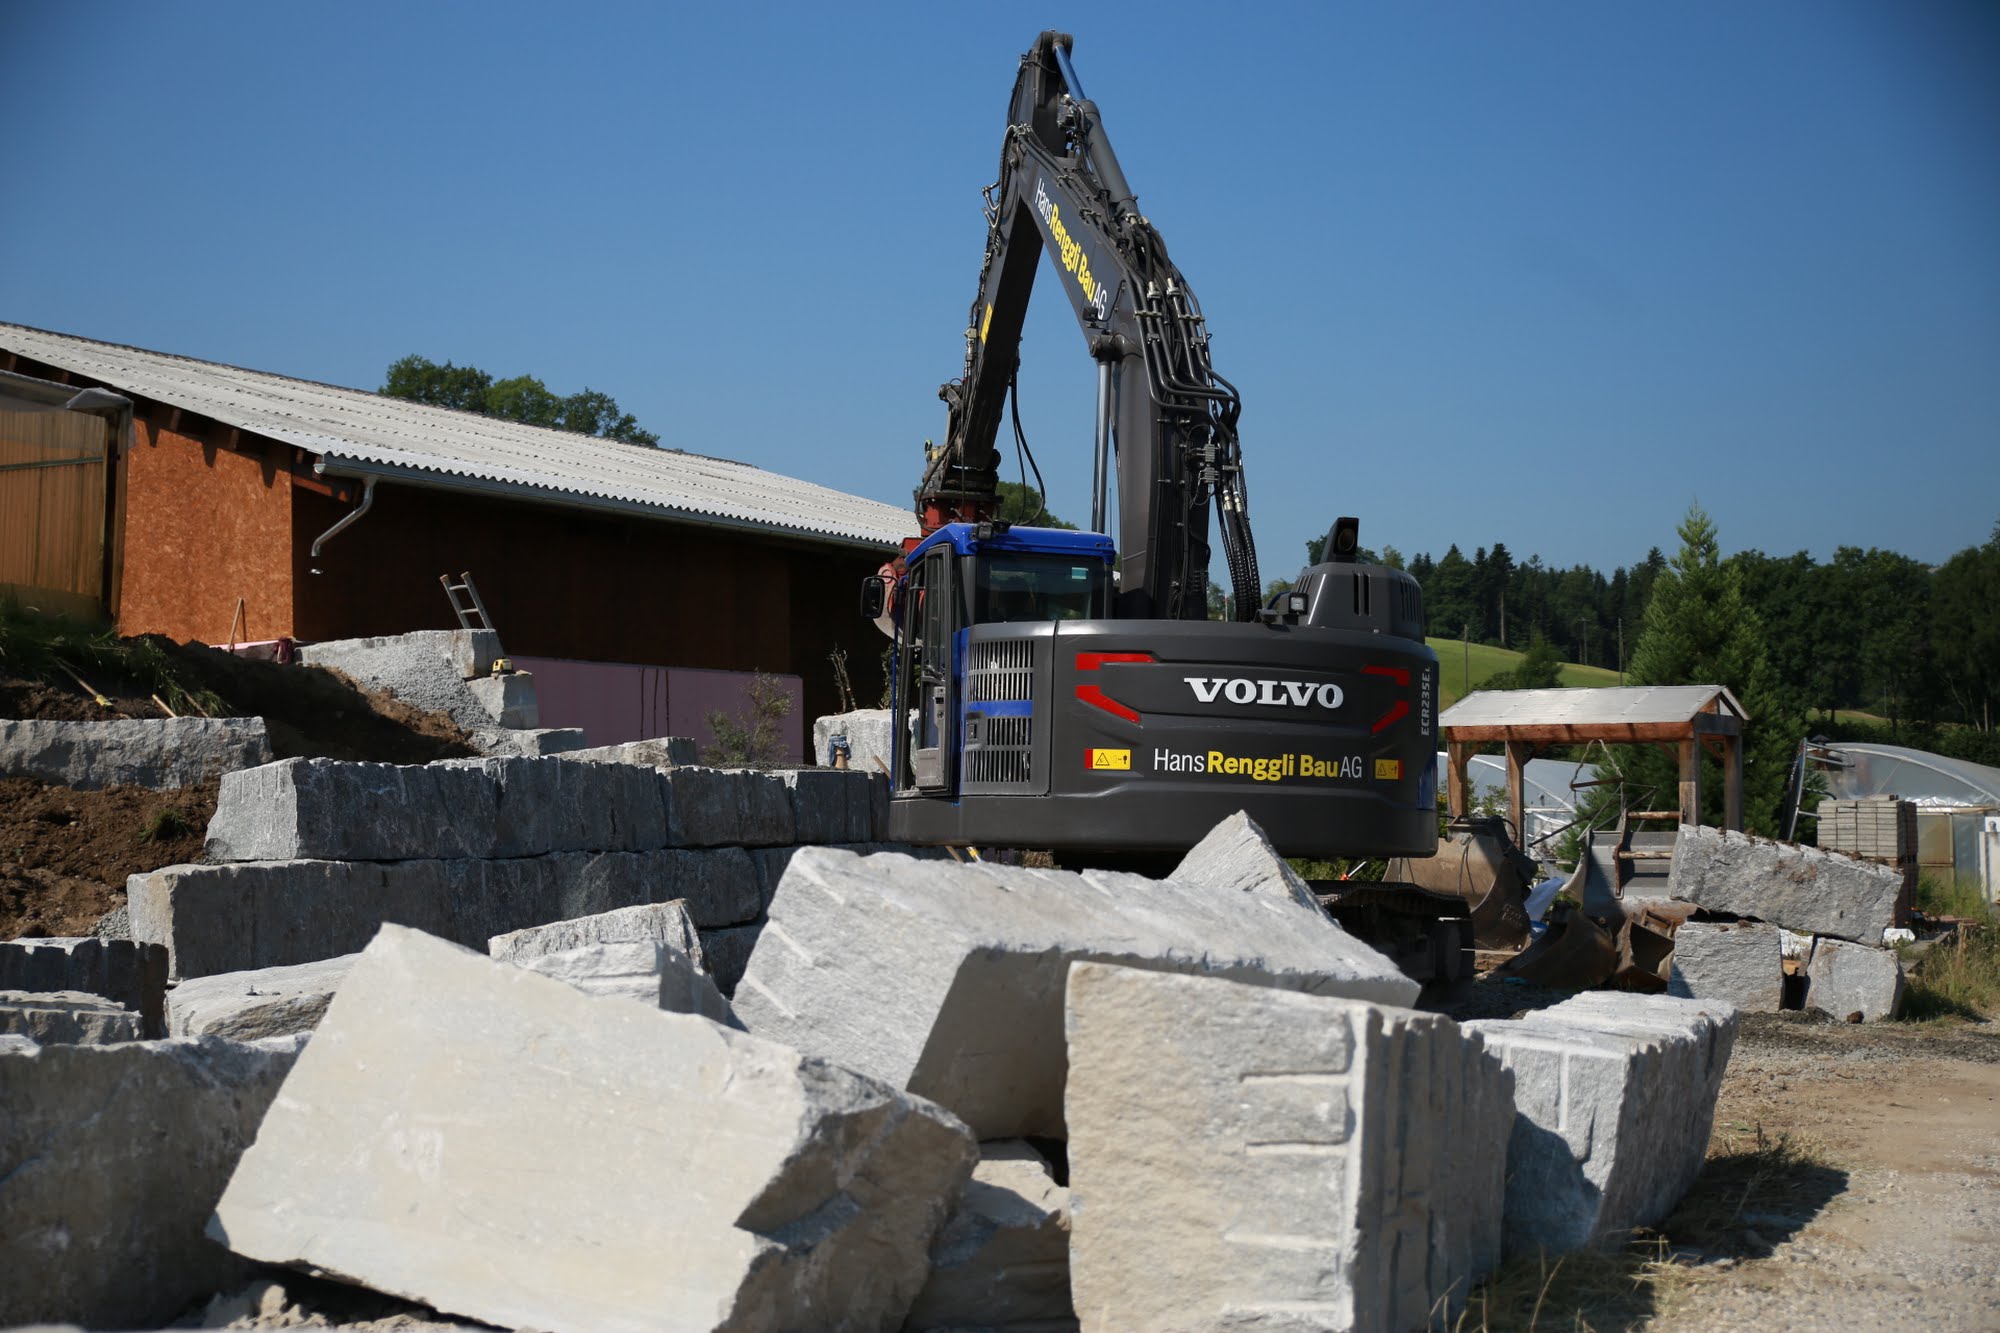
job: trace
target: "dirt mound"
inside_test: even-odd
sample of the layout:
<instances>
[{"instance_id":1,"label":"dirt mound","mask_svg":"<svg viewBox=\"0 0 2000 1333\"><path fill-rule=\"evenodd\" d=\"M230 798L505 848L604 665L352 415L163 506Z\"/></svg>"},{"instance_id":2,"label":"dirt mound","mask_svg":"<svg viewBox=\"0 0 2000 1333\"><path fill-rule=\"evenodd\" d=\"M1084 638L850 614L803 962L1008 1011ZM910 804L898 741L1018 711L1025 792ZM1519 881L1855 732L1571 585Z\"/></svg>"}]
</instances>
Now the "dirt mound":
<instances>
[{"instance_id":1,"label":"dirt mound","mask_svg":"<svg viewBox=\"0 0 2000 1333\"><path fill-rule=\"evenodd\" d=\"M474 754L465 732L447 717L418 710L388 695L367 693L337 671L239 657L198 643L177 644L160 636L142 636L121 642L157 650L180 684L191 694L212 696L224 706L207 710L218 716L264 716L278 757L316 757L414 764ZM114 718L157 718L166 715L144 683L106 671L84 685L58 671L40 682L0 675L0 717L63 720L108 720Z\"/></svg>"},{"instance_id":2,"label":"dirt mound","mask_svg":"<svg viewBox=\"0 0 2000 1333\"><path fill-rule=\"evenodd\" d=\"M213 781L177 791L163 792L134 787L115 787L100 791L79 791L30 779L0 779L0 939L89 934L100 917L124 902L127 875L200 859L207 824L215 809L219 783Z\"/></svg>"}]
</instances>

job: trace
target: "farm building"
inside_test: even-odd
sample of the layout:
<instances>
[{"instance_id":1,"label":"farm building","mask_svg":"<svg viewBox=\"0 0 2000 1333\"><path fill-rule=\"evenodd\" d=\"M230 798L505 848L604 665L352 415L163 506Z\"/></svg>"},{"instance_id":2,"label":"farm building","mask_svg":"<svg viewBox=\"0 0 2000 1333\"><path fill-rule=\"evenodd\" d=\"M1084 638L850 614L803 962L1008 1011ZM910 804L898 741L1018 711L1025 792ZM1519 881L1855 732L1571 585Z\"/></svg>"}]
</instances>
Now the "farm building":
<instances>
[{"instance_id":1,"label":"farm building","mask_svg":"<svg viewBox=\"0 0 2000 1333\"><path fill-rule=\"evenodd\" d=\"M457 624L438 577L470 572L507 649L517 660L622 665L642 670L590 677L618 709L658 715L637 730L665 731L673 673L765 671L799 678L804 718L839 710L829 653L845 648L862 692L879 691L880 634L856 614L858 585L916 526L910 512L732 461L581 436L195 359L0 323L0 371L44 382L37 390L11 377L0 390L0 584L45 589L48 602L95 607L125 631L212 642L287 639L309 642L450 627ZM64 397L95 386L130 401L129 424L107 394L61 409Z\"/></svg>"}]
</instances>

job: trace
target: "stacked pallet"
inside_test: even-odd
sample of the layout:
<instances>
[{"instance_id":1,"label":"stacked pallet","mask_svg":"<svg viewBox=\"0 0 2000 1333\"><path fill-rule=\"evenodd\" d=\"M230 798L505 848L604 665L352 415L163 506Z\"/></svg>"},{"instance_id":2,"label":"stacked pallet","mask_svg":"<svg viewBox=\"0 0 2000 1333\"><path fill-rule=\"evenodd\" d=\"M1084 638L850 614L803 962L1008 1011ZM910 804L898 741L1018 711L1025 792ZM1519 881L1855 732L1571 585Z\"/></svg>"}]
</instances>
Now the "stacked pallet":
<instances>
[{"instance_id":1,"label":"stacked pallet","mask_svg":"<svg viewBox=\"0 0 2000 1333\"><path fill-rule=\"evenodd\" d=\"M1903 887L1897 903L1896 924L1903 925L1913 907L1918 868L1916 807L1912 802L1891 795L1822 801L1818 811L1818 843L1822 848L1896 867L1903 877Z\"/></svg>"}]
</instances>

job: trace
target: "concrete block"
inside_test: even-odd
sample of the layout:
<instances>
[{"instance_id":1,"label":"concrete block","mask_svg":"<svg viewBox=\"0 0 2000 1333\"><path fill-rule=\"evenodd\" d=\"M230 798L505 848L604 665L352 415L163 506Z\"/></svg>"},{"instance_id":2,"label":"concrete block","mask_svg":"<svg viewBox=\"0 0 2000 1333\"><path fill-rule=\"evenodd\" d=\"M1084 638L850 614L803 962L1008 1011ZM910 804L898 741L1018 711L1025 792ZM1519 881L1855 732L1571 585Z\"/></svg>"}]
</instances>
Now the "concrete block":
<instances>
[{"instance_id":1,"label":"concrete block","mask_svg":"<svg viewBox=\"0 0 2000 1333\"><path fill-rule=\"evenodd\" d=\"M316 858L383 862L414 857L475 857L488 855L495 842L498 788L491 774L473 764L397 765L294 758L224 776L204 851L211 860L227 862Z\"/></svg>"},{"instance_id":2,"label":"concrete block","mask_svg":"<svg viewBox=\"0 0 2000 1333\"><path fill-rule=\"evenodd\" d=\"M1668 992L1675 997L1721 1000L1747 1011L1774 1012L1782 1007L1783 985L1782 943L1777 926L1748 921L1716 923L1689 921L1675 933Z\"/></svg>"},{"instance_id":3,"label":"concrete block","mask_svg":"<svg viewBox=\"0 0 2000 1333\"><path fill-rule=\"evenodd\" d=\"M1892 924L1903 880L1898 869L1806 845L1775 842L1708 826L1681 826L1668 883L1669 895L1708 910L1767 921L1795 931L1877 943Z\"/></svg>"},{"instance_id":4,"label":"concrete block","mask_svg":"<svg viewBox=\"0 0 2000 1333\"><path fill-rule=\"evenodd\" d=\"M709 976L700 938L684 902L676 901L630 908L496 936L487 942L491 957L529 967L595 994L616 987L672 1012L695 1013L736 1027L736 1021L728 1003ZM650 994L640 979L642 974L651 977ZM591 954L601 947L624 952Z\"/></svg>"},{"instance_id":5,"label":"concrete block","mask_svg":"<svg viewBox=\"0 0 2000 1333\"><path fill-rule=\"evenodd\" d=\"M765 770L684 767L662 772L662 781L669 786L674 845L687 846L780 846L796 842L793 809L789 788L777 773Z\"/></svg>"},{"instance_id":6,"label":"concrete block","mask_svg":"<svg viewBox=\"0 0 2000 1333\"><path fill-rule=\"evenodd\" d=\"M983 1139L1062 1134L1062 986L1069 962L1086 958L1216 975L1317 994L1411 1002L1418 988L1319 912L1278 893L1220 891L1202 884L1096 872L1081 874L805 848L795 854L767 911L768 922L732 999L746 1027L938 1101L966 1120Z\"/></svg>"},{"instance_id":7,"label":"concrete block","mask_svg":"<svg viewBox=\"0 0 2000 1333\"><path fill-rule=\"evenodd\" d=\"M94 1328L157 1328L177 1317L189 1302L241 1279L245 1265L203 1234L204 1224L297 1053L298 1038L251 1044L206 1038L82 1046L0 1041L0 1308L0 1327L39 1321L66 1321Z\"/></svg>"},{"instance_id":8,"label":"concrete block","mask_svg":"<svg viewBox=\"0 0 2000 1333\"><path fill-rule=\"evenodd\" d=\"M765 923L759 920L741 925L700 931L702 944L710 975L723 996L733 999Z\"/></svg>"},{"instance_id":9,"label":"concrete block","mask_svg":"<svg viewBox=\"0 0 2000 1333\"><path fill-rule=\"evenodd\" d=\"M512 729L538 729L540 725L538 701L532 674L528 672L513 672L496 675L489 675L466 681L465 687L484 710L491 725Z\"/></svg>"},{"instance_id":10,"label":"concrete block","mask_svg":"<svg viewBox=\"0 0 2000 1333\"><path fill-rule=\"evenodd\" d=\"M472 728L468 733L473 748L481 754L490 757L535 757L560 754L572 754L585 748L588 742L582 728L541 728L521 729L501 727Z\"/></svg>"},{"instance_id":11,"label":"concrete block","mask_svg":"<svg viewBox=\"0 0 2000 1333\"><path fill-rule=\"evenodd\" d=\"M1045 1160L1023 1140L1003 1140L980 1145L980 1159L960 1203L931 1246L929 1277L904 1323L904 1330L1042 1328L1074 1320L1069 1284L1069 1226L1068 1191L1056 1183Z\"/></svg>"},{"instance_id":12,"label":"concrete block","mask_svg":"<svg viewBox=\"0 0 2000 1333\"><path fill-rule=\"evenodd\" d=\"M1560 1253L1623 1242L1633 1229L1663 1221L1691 1186L1705 1159L1717 1096L1738 1025L1733 1007L1665 996L1595 993L1514 1019L1466 1023L1514 1076L1515 1117L1508 1150L1504 1248L1511 1254Z\"/></svg>"},{"instance_id":13,"label":"concrete block","mask_svg":"<svg viewBox=\"0 0 2000 1333\"><path fill-rule=\"evenodd\" d=\"M938 1108L848 1071L699 1018L592 999L556 982L397 927L386 927L357 963L217 1206L211 1232L244 1256L305 1267L502 1327L602 1333L658 1328L893 1328L924 1282L927 1245L971 1171L977 1149L964 1127Z\"/></svg>"},{"instance_id":14,"label":"concrete block","mask_svg":"<svg viewBox=\"0 0 2000 1333\"><path fill-rule=\"evenodd\" d=\"M450 765L470 766L487 775L497 792L494 841L486 851L472 854L499 857L517 857L569 851L651 851L669 845L668 817L662 785L653 773L626 765L577 765L552 757L445 761ZM427 854L422 847L407 850L404 855Z\"/></svg>"},{"instance_id":15,"label":"concrete block","mask_svg":"<svg viewBox=\"0 0 2000 1333\"><path fill-rule=\"evenodd\" d=\"M1905 980L1900 961L1893 949L1873 948L1859 943L1823 937L1815 942L1805 971L1808 978L1807 1008L1818 1009L1841 1021L1874 1021L1894 1018L1900 1011L1905 989Z\"/></svg>"},{"instance_id":16,"label":"concrete block","mask_svg":"<svg viewBox=\"0 0 2000 1333\"><path fill-rule=\"evenodd\" d=\"M269 763L273 754L263 718L186 718L69 721L0 719L0 777L25 777L77 789L98 790L115 785L131 785L160 790L177 789L209 780L231 771Z\"/></svg>"},{"instance_id":17,"label":"concrete block","mask_svg":"<svg viewBox=\"0 0 2000 1333\"><path fill-rule=\"evenodd\" d=\"M167 996L169 1033L179 1037L218 1036L244 1041L309 1032L317 1025L357 955L348 955L291 966L200 976L181 981Z\"/></svg>"},{"instance_id":18,"label":"concrete block","mask_svg":"<svg viewBox=\"0 0 2000 1333\"><path fill-rule=\"evenodd\" d=\"M813 722L813 758L816 765L831 766L833 761L830 748L833 735L845 735L850 749L849 768L882 775L888 774L892 760L893 712L887 709L864 709L847 713L818 717ZM906 726L913 722L916 713L910 710ZM874 836L887 836L882 831Z\"/></svg>"},{"instance_id":19,"label":"concrete block","mask_svg":"<svg viewBox=\"0 0 2000 1333\"><path fill-rule=\"evenodd\" d=\"M143 1036L157 1037L165 1034L165 995L170 963L169 952L156 944L94 937L31 938L0 942L0 990L32 992L83 992L101 996L139 1013Z\"/></svg>"},{"instance_id":20,"label":"concrete block","mask_svg":"<svg viewBox=\"0 0 2000 1333\"><path fill-rule=\"evenodd\" d=\"M468 679L487 677L502 648L494 631L418 631L398 636L329 641L299 649L300 660L306 665L335 669L367 688L384 690L418 708L447 715L464 728L492 726L495 718L467 686Z\"/></svg>"},{"instance_id":21,"label":"concrete block","mask_svg":"<svg viewBox=\"0 0 2000 1333\"><path fill-rule=\"evenodd\" d=\"M584 748L568 752L565 757L572 760L596 763L624 763L650 767L669 768L691 766L698 762L697 744L691 737L660 737L608 746Z\"/></svg>"},{"instance_id":22,"label":"concrete block","mask_svg":"<svg viewBox=\"0 0 2000 1333\"><path fill-rule=\"evenodd\" d=\"M793 806L794 841L803 844L831 845L869 842L873 837L871 778L861 771L823 768L781 770L777 776L785 784Z\"/></svg>"},{"instance_id":23,"label":"concrete block","mask_svg":"<svg viewBox=\"0 0 2000 1333\"><path fill-rule=\"evenodd\" d=\"M1084 1330L1173 1329L1399 1330L1451 1324L1471 1287L1500 1257L1506 1145L1512 1120L1509 1078L1479 1042L1439 1015L1195 976L1077 962L1068 978L1071 1281L1075 1307Z\"/></svg>"},{"instance_id":24,"label":"concrete block","mask_svg":"<svg viewBox=\"0 0 2000 1333\"><path fill-rule=\"evenodd\" d=\"M97 995L80 992L38 993L0 990L0 1034L20 1035L38 1044L102 1044L143 1040L141 1016L136 1012Z\"/></svg>"},{"instance_id":25,"label":"concrete block","mask_svg":"<svg viewBox=\"0 0 2000 1333\"><path fill-rule=\"evenodd\" d=\"M134 938L166 947L166 973L178 979L307 963L360 951L385 922L405 925L472 947L483 948L493 935L653 902L684 900L696 926L705 929L751 921L760 911L756 873L743 848L593 854L576 852L502 860L422 860L379 863L311 860L173 866L127 879Z\"/></svg>"}]
</instances>

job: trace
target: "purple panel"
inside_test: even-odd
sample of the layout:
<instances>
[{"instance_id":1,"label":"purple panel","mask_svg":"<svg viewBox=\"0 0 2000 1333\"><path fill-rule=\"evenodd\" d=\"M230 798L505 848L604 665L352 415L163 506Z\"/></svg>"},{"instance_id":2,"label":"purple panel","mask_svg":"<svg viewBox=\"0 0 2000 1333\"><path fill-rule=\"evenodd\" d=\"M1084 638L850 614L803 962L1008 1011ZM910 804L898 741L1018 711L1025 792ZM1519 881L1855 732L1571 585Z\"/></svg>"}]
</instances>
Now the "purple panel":
<instances>
[{"instance_id":1,"label":"purple panel","mask_svg":"<svg viewBox=\"0 0 2000 1333\"><path fill-rule=\"evenodd\" d=\"M513 656L516 667L533 673L542 727L581 727L592 747L672 735L693 737L705 753L714 738L706 719L711 711L735 716L748 710L748 691L755 673ZM792 699L792 710L780 721L780 733L791 763L804 762L803 680L796 675L776 675Z\"/></svg>"}]
</instances>

